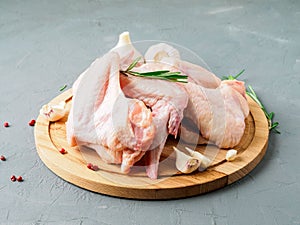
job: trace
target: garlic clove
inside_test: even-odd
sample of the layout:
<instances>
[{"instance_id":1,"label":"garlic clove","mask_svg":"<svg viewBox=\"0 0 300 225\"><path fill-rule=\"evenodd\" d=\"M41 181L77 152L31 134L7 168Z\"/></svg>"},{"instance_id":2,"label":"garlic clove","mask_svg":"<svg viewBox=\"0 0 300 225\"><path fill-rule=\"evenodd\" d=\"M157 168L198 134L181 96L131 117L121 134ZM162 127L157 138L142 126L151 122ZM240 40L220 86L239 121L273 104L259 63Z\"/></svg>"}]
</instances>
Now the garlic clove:
<instances>
[{"instance_id":1,"label":"garlic clove","mask_svg":"<svg viewBox=\"0 0 300 225\"><path fill-rule=\"evenodd\" d=\"M58 104L59 105L54 105L50 103L43 106L42 107L40 110L40 115L41 115L49 121L53 122L56 121L57 121L65 116L66 112L65 108L66 104L64 101L63 101Z\"/></svg>"},{"instance_id":2,"label":"garlic clove","mask_svg":"<svg viewBox=\"0 0 300 225\"><path fill-rule=\"evenodd\" d=\"M227 161L232 161L236 159L237 155L237 150L233 149L231 149L227 151L226 156L227 157L225 157Z\"/></svg>"},{"instance_id":3,"label":"garlic clove","mask_svg":"<svg viewBox=\"0 0 300 225\"><path fill-rule=\"evenodd\" d=\"M177 148L175 147L173 147L174 150L176 154L176 168L181 172L186 174L191 173L196 170L199 166L201 162L199 159L192 157L184 153Z\"/></svg>"},{"instance_id":4,"label":"garlic clove","mask_svg":"<svg viewBox=\"0 0 300 225\"><path fill-rule=\"evenodd\" d=\"M198 152L187 147L185 147L185 148L191 156L196 158L200 160L201 162L200 167L204 169L208 168L209 166L212 162L210 159L199 152Z\"/></svg>"}]
</instances>

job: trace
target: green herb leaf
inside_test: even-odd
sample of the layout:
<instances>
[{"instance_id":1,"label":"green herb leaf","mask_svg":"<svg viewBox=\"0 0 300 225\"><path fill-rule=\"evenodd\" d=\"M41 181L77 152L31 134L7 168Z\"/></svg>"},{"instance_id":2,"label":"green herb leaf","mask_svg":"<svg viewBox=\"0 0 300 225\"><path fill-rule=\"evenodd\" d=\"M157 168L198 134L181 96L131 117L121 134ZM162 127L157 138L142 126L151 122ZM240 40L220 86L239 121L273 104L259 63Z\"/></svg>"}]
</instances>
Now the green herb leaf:
<instances>
[{"instance_id":1,"label":"green herb leaf","mask_svg":"<svg viewBox=\"0 0 300 225\"><path fill-rule=\"evenodd\" d=\"M235 80L241 75L244 73L245 69L244 69L238 73L238 74L234 76L230 75L228 76L224 76L223 75L222 80Z\"/></svg>"},{"instance_id":2,"label":"green herb leaf","mask_svg":"<svg viewBox=\"0 0 300 225\"><path fill-rule=\"evenodd\" d=\"M234 79L236 79L241 75L244 73L245 69L243 69L243 70L239 72L235 77L234 75Z\"/></svg>"},{"instance_id":3,"label":"green herb leaf","mask_svg":"<svg viewBox=\"0 0 300 225\"><path fill-rule=\"evenodd\" d=\"M174 75L171 74L167 75L157 76L158 78L163 77L169 79L183 79L187 80L187 76L181 75Z\"/></svg>"},{"instance_id":4,"label":"green herb leaf","mask_svg":"<svg viewBox=\"0 0 300 225\"><path fill-rule=\"evenodd\" d=\"M188 76L185 75L180 72L172 72L168 70L161 70L157 71L145 72L139 73L141 72L132 71L132 70L137 64L141 58L142 57L139 57L133 61L125 71L121 71L123 74L128 75L143 77L158 79L160 79L174 82L178 82L187 83L188 81Z\"/></svg>"},{"instance_id":5,"label":"green herb leaf","mask_svg":"<svg viewBox=\"0 0 300 225\"><path fill-rule=\"evenodd\" d=\"M281 132L280 131L276 129L271 129L274 130L277 134L281 134Z\"/></svg>"},{"instance_id":6,"label":"green herb leaf","mask_svg":"<svg viewBox=\"0 0 300 225\"><path fill-rule=\"evenodd\" d=\"M271 112L269 115L269 119L271 119L272 120L274 116L274 112Z\"/></svg>"},{"instance_id":7,"label":"green herb leaf","mask_svg":"<svg viewBox=\"0 0 300 225\"><path fill-rule=\"evenodd\" d=\"M137 58L129 65L129 66L126 70L126 71L130 71L131 70L135 67L142 57L141 56Z\"/></svg>"},{"instance_id":8,"label":"green herb leaf","mask_svg":"<svg viewBox=\"0 0 300 225\"><path fill-rule=\"evenodd\" d=\"M60 88L60 91L62 91L66 89L67 85L65 84L64 86Z\"/></svg>"},{"instance_id":9,"label":"green herb leaf","mask_svg":"<svg viewBox=\"0 0 300 225\"><path fill-rule=\"evenodd\" d=\"M140 75L147 76L158 76L162 74L168 73L170 71L166 70L161 70L163 71L159 71L147 72L139 73Z\"/></svg>"},{"instance_id":10,"label":"green herb leaf","mask_svg":"<svg viewBox=\"0 0 300 225\"><path fill-rule=\"evenodd\" d=\"M166 72L166 73L158 75L159 76L166 76L164 77L175 76L181 77L184 78L182 77L188 78L188 76L186 75L184 75L179 72Z\"/></svg>"}]
</instances>

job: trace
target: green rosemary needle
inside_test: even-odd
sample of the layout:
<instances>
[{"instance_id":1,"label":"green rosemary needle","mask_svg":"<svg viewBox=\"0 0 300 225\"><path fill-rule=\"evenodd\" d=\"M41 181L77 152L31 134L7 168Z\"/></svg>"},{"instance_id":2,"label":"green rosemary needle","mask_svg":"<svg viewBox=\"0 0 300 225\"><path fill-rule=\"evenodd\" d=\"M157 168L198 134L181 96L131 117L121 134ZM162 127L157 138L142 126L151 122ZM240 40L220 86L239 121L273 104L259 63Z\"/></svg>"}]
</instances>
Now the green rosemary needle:
<instances>
[{"instance_id":1,"label":"green rosemary needle","mask_svg":"<svg viewBox=\"0 0 300 225\"><path fill-rule=\"evenodd\" d=\"M62 91L66 89L67 85L66 84L60 88L60 91Z\"/></svg>"},{"instance_id":2,"label":"green rosemary needle","mask_svg":"<svg viewBox=\"0 0 300 225\"><path fill-rule=\"evenodd\" d=\"M244 73L245 69L244 69L238 73L238 74L234 76L230 75L228 76L224 76L223 75L222 80L234 80L238 78L238 77Z\"/></svg>"},{"instance_id":3,"label":"green rosemary needle","mask_svg":"<svg viewBox=\"0 0 300 225\"><path fill-rule=\"evenodd\" d=\"M128 75L143 77L156 79L160 79L169 81L176 82L187 83L188 81L188 76L186 75L181 74L181 72L172 72L168 70L162 70L147 72L140 72L132 71L132 70L137 64L141 58L142 57L139 57L133 61L125 71L121 71L123 74Z\"/></svg>"}]
</instances>

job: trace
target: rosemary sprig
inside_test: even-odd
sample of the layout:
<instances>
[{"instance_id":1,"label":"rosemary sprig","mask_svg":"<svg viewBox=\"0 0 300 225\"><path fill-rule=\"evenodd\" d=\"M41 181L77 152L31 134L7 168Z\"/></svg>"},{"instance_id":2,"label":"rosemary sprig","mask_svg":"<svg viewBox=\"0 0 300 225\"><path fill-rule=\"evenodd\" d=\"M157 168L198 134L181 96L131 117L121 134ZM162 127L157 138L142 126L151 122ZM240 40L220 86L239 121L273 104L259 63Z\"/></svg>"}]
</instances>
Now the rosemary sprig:
<instances>
[{"instance_id":1,"label":"rosemary sprig","mask_svg":"<svg viewBox=\"0 0 300 225\"><path fill-rule=\"evenodd\" d=\"M181 72L172 72L168 70L161 70L149 72L145 72L141 73L140 72L132 71L132 70L137 64L141 58L142 57L139 57L133 61L125 71L121 71L123 74L149 78L160 79L174 82L178 82L187 83L188 81L188 76L186 75L181 74Z\"/></svg>"},{"instance_id":2,"label":"rosemary sprig","mask_svg":"<svg viewBox=\"0 0 300 225\"><path fill-rule=\"evenodd\" d=\"M273 112L268 113L265 107L259 99L256 94L251 85L248 85L248 89L250 89L246 91L247 95L251 97L260 107L263 111L268 121L270 131L273 130L277 133L280 134L280 131L276 129L278 127L279 123L277 122L273 122L273 120L275 113Z\"/></svg>"},{"instance_id":3,"label":"rosemary sprig","mask_svg":"<svg viewBox=\"0 0 300 225\"><path fill-rule=\"evenodd\" d=\"M230 75L228 76L224 76L223 75L222 80L234 80L238 78L238 77L244 73L245 69L244 69L238 73L238 74L234 76Z\"/></svg>"}]
</instances>

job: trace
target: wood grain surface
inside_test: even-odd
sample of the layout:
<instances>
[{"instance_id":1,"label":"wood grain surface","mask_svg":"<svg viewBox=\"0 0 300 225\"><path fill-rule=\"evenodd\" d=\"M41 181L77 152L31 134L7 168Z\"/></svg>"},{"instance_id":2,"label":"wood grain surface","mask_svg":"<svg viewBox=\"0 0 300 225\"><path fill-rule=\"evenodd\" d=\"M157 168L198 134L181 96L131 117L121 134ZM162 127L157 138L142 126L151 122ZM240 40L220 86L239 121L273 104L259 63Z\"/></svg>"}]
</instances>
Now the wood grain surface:
<instances>
[{"instance_id":1,"label":"wood grain surface","mask_svg":"<svg viewBox=\"0 0 300 225\"><path fill-rule=\"evenodd\" d=\"M246 120L246 128L242 140L235 148L239 152L236 160L229 162L225 161L226 150L218 148L212 145L200 145L196 146L196 150L204 154L214 161L206 171L197 171L191 174L182 174L176 170L172 146L176 146L183 150L184 143L178 143L177 140L170 138L167 142L161 158L159 169L159 178L156 180L152 180L146 176L144 166L135 166L128 175L120 173L120 165L108 165L102 161L95 151L86 148L70 147L66 140L66 136L65 123L67 119L67 115L57 122L49 122L41 116L38 117L35 129L35 140L38 154L47 167L56 174L65 180L71 183L88 190L112 196L137 199L168 199L188 197L212 191L223 187L240 179L248 174L262 159L267 148L269 131L267 121L263 112L259 107L252 99L248 97L250 109L250 113ZM66 100L68 109L70 108L72 99L72 92L70 88L50 102L55 104ZM97 171L93 171L87 168L87 163L98 165L100 169ZM63 155L58 151L64 147L68 153Z\"/></svg>"}]
</instances>

